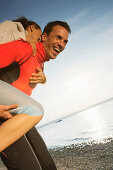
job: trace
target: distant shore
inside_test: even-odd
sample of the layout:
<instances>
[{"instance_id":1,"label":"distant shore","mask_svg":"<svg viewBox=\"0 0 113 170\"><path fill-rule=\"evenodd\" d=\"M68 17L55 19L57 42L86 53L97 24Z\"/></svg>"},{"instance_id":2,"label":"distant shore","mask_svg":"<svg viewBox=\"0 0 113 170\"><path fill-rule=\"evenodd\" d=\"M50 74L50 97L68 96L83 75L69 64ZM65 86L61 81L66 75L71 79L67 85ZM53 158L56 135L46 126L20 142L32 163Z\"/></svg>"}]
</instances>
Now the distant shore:
<instances>
[{"instance_id":1,"label":"distant shore","mask_svg":"<svg viewBox=\"0 0 113 170\"><path fill-rule=\"evenodd\" d=\"M105 143L94 144L94 143L78 145L73 145L66 147L60 147L56 149L50 149L50 152L57 166L58 170L98 170L96 169L103 170L113 170L113 140L110 139L109 142Z\"/></svg>"},{"instance_id":2,"label":"distant shore","mask_svg":"<svg viewBox=\"0 0 113 170\"><path fill-rule=\"evenodd\" d=\"M106 143L103 143L95 144L92 142L88 144L85 143L80 145L73 145L62 147L61 147L54 149L50 149L50 152L56 164L58 170L98 170L113 170L113 139L108 139L110 140ZM6 170L6 169L2 162L0 160L0 170Z\"/></svg>"}]
</instances>

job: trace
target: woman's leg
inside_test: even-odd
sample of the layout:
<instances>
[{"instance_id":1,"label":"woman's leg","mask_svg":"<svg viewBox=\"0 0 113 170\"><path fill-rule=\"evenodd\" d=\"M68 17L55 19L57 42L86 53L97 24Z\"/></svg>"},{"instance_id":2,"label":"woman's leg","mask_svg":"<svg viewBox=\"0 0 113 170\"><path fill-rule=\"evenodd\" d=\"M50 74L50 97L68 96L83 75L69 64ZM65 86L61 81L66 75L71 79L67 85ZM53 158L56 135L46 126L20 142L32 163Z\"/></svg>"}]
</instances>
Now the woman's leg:
<instances>
[{"instance_id":1,"label":"woman's leg","mask_svg":"<svg viewBox=\"0 0 113 170\"><path fill-rule=\"evenodd\" d=\"M34 126L41 120L42 116L33 116L25 114L20 114L13 117L14 118L9 119L3 123L0 127L0 152L2 151L17 140L21 137L29 130Z\"/></svg>"},{"instance_id":2,"label":"woman's leg","mask_svg":"<svg viewBox=\"0 0 113 170\"><path fill-rule=\"evenodd\" d=\"M19 111L16 112L19 113L19 114L8 120L3 123L0 128L0 151L1 151L14 142L22 136L29 130L38 123L41 119L43 115L43 109L41 105L37 102L31 98L29 96L18 90L12 86L0 80L0 97L1 95L0 101L0 105L5 104L7 105L11 103L17 103L19 106ZM15 112L17 111L14 108ZM32 114L35 113L35 116Z\"/></svg>"},{"instance_id":3,"label":"woman's leg","mask_svg":"<svg viewBox=\"0 0 113 170\"><path fill-rule=\"evenodd\" d=\"M22 168L23 160L29 160L28 163L30 164L26 164L26 162L24 162L24 167L30 167L32 163L32 161L30 161L29 157L32 156L32 152L31 154L27 154L27 152L30 148L34 154L39 161L41 165L41 168L45 170L47 169L52 170L56 170L56 167L52 158L48 151L48 150L43 140L36 130L30 130L28 134L26 136L28 140L29 141L27 145L26 144L27 149L25 152L24 147L25 149L24 142L25 136L24 136L17 141L2 152L5 152L1 154L2 159L5 165L7 166L8 170L14 166L15 162L19 162L18 166L17 163L15 167L16 168L12 168L15 170L19 168L21 170ZM18 93L19 95L16 95L17 93L15 93L15 89L13 89L14 91L13 96L14 102L12 101L8 102L8 104L16 103L18 104L21 106L22 105L27 103L27 105L31 105L31 103L38 108L43 112L43 108L41 107L39 103L37 104L38 103L31 98L28 98L28 96L24 94L22 98L21 93L23 92ZM9 98L12 92L9 90L7 97L8 98ZM19 103L18 103L18 98L19 98L20 98ZM5 101L2 103L0 104L4 104ZM4 153L5 153L5 154L7 157L4 156ZM29 168L24 168L27 169ZM5 100L5 98L3 99ZM34 127L33 129L35 129ZM34 133L35 131L35 135ZM30 169L32 170L32 168ZM2 92L2 89L1 90Z\"/></svg>"},{"instance_id":4,"label":"woman's leg","mask_svg":"<svg viewBox=\"0 0 113 170\"><path fill-rule=\"evenodd\" d=\"M31 116L31 114L36 116L37 114L39 115L41 114L39 113L44 114L44 112L43 108L40 103L39 103L32 98L26 94L17 89L11 85L5 82L0 80L0 105L10 105L15 103L19 105L18 106L17 110L14 109L14 113L15 111L19 112L20 109L28 110L26 108L27 105L30 108L29 106L31 106L31 112L32 110L33 109L34 109L34 113L30 113ZM19 111L18 109L19 107ZM27 113L28 115L28 112Z\"/></svg>"}]
</instances>

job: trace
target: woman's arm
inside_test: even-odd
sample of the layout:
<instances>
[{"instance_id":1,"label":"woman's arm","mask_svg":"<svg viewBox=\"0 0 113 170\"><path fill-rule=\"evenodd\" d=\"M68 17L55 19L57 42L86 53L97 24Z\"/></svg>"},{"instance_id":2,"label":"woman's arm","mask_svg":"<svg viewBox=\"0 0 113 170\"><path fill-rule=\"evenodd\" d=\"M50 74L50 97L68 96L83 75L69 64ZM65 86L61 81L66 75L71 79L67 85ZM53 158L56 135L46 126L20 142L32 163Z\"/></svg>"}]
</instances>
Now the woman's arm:
<instances>
[{"instance_id":1,"label":"woman's arm","mask_svg":"<svg viewBox=\"0 0 113 170\"><path fill-rule=\"evenodd\" d=\"M18 105L19 106L15 109L14 110L15 106L12 108L14 109L10 108L10 113L16 113L17 115L12 117L12 118L5 121L0 127L0 152L6 148L17 140L21 137L34 126L40 121L43 116L44 112L42 105L30 97L12 86L6 82L0 81L0 104L3 105L10 105L13 103L17 103Z\"/></svg>"},{"instance_id":2,"label":"woman's arm","mask_svg":"<svg viewBox=\"0 0 113 170\"><path fill-rule=\"evenodd\" d=\"M9 43L0 44L0 68L3 68L10 65L11 63L20 61L25 55L26 59L30 57L33 53L32 47L27 42L16 40L18 41L7 42Z\"/></svg>"}]
</instances>

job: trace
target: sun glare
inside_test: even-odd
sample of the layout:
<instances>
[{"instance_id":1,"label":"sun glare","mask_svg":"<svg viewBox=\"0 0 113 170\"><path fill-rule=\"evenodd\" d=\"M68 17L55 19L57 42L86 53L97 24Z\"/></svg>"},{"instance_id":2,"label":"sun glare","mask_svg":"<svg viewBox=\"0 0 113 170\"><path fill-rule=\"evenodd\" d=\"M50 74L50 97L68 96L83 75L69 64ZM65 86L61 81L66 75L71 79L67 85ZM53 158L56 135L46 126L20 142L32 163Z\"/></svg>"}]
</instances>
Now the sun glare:
<instances>
[{"instance_id":1,"label":"sun glare","mask_svg":"<svg viewBox=\"0 0 113 170\"><path fill-rule=\"evenodd\" d=\"M90 128L89 131L94 132L93 136L91 136L95 139L97 139L98 137L98 139L102 137L103 136L104 136L103 130L104 126L104 123L100 113L100 109L97 108L93 109L95 108L91 109L90 109L84 112L82 116L83 116L84 120L87 121L87 125L88 123Z\"/></svg>"},{"instance_id":2,"label":"sun glare","mask_svg":"<svg viewBox=\"0 0 113 170\"><path fill-rule=\"evenodd\" d=\"M83 90L86 90L88 87L90 82L90 78L89 75L78 75L74 77L71 77L66 84L67 88L71 89L75 91L79 92Z\"/></svg>"}]
</instances>

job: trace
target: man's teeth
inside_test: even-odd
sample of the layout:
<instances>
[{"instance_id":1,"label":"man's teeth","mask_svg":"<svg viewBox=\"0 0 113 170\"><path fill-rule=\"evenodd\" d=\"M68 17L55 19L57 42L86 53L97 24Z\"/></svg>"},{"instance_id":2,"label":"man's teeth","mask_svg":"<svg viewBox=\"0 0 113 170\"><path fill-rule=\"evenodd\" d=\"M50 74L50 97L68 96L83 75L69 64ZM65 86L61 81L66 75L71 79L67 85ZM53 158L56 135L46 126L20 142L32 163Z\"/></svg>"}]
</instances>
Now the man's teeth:
<instances>
[{"instance_id":1,"label":"man's teeth","mask_svg":"<svg viewBox=\"0 0 113 170\"><path fill-rule=\"evenodd\" d=\"M59 48L54 48L56 47L53 48L57 53L60 52Z\"/></svg>"}]
</instances>

